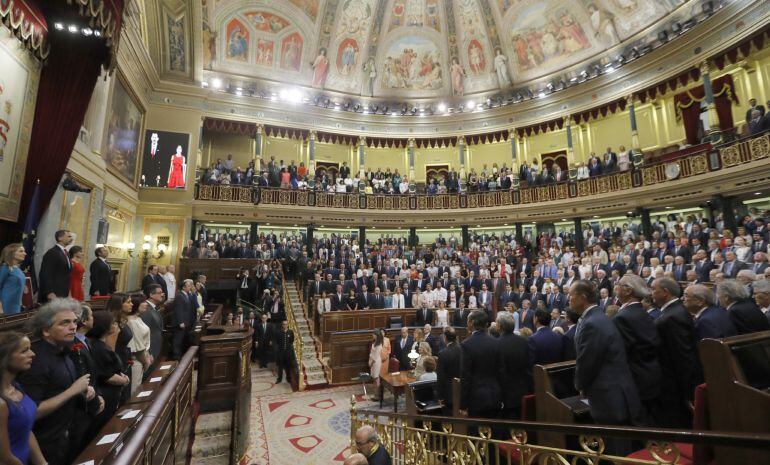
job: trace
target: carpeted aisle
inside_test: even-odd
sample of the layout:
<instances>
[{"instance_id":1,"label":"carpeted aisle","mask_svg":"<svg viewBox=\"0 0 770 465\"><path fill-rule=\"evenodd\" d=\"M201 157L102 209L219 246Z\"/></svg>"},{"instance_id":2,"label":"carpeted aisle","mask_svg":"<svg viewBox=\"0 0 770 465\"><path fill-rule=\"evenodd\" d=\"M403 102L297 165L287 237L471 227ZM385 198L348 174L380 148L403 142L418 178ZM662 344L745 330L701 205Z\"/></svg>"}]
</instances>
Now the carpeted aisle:
<instances>
[{"instance_id":1,"label":"carpeted aisle","mask_svg":"<svg viewBox=\"0 0 770 465\"><path fill-rule=\"evenodd\" d=\"M252 369L252 393L250 436L248 451L248 464L268 465L304 465L342 463L350 445L350 423L349 412L351 395L357 395L359 408L375 404L362 399L362 389L360 385L331 388L292 393L287 383L275 384L275 377L271 370Z\"/></svg>"}]
</instances>

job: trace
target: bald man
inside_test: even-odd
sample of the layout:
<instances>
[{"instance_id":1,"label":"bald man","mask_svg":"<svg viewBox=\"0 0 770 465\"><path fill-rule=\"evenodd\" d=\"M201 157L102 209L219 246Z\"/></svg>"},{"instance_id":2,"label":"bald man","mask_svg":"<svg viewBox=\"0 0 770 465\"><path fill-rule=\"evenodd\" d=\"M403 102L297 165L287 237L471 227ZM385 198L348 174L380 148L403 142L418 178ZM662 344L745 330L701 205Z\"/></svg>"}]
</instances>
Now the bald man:
<instances>
[{"instance_id":1,"label":"bald man","mask_svg":"<svg viewBox=\"0 0 770 465\"><path fill-rule=\"evenodd\" d=\"M356 447L360 453L364 455L367 459L368 465L392 465L391 457L384 447L381 443L377 434L373 427L365 425L356 430L355 437Z\"/></svg>"},{"instance_id":2,"label":"bald man","mask_svg":"<svg viewBox=\"0 0 770 465\"><path fill-rule=\"evenodd\" d=\"M359 453L355 453L346 458L343 465L368 465L367 459L363 454Z\"/></svg>"}]
</instances>

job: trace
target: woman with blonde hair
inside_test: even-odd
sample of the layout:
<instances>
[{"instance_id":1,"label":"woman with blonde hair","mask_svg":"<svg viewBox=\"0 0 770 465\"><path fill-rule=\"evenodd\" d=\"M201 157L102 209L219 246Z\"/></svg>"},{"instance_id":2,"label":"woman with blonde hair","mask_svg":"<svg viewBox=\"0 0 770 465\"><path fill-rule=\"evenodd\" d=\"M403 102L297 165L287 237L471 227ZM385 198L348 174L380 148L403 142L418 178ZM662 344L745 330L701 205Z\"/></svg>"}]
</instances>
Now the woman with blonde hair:
<instances>
[{"instance_id":1,"label":"woman with blonde hair","mask_svg":"<svg viewBox=\"0 0 770 465\"><path fill-rule=\"evenodd\" d=\"M0 256L0 315L9 315L18 314L21 310L22 297L24 292L26 279L25 275L19 267L26 257L25 249L21 243L11 243L4 247Z\"/></svg>"},{"instance_id":2,"label":"woman with blonde hair","mask_svg":"<svg viewBox=\"0 0 770 465\"><path fill-rule=\"evenodd\" d=\"M414 372L414 376L419 379L426 371L425 368L425 363L426 359L432 357L432 351L430 345L426 342L420 342L418 348L417 352L419 356L417 360Z\"/></svg>"}]
</instances>

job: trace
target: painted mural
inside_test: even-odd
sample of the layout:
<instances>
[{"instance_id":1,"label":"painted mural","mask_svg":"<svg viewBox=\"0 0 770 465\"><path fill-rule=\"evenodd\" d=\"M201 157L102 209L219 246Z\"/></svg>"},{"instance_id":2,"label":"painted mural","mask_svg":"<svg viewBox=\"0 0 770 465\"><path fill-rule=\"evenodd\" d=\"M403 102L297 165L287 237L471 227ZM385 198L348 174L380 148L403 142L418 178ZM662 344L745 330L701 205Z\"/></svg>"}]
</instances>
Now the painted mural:
<instances>
[{"instance_id":1,"label":"painted mural","mask_svg":"<svg viewBox=\"0 0 770 465\"><path fill-rule=\"evenodd\" d=\"M416 27L428 27L440 32L441 28L440 21L439 0L394 0L392 4L389 29L392 30L401 26Z\"/></svg>"},{"instance_id":2,"label":"painted mural","mask_svg":"<svg viewBox=\"0 0 770 465\"><path fill-rule=\"evenodd\" d=\"M234 19L227 25L227 40L225 48L227 58L233 60L242 61L244 62L248 60L249 50L249 33L245 26L238 19Z\"/></svg>"},{"instance_id":3,"label":"painted mural","mask_svg":"<svg viewBox=\"0 0 770 465\"><path fill-rule=\"evenodd\" d=\"M136 184L136 173L138 154L138 147L144 113L125 88L121 79L115 79L111 100L102 156L106 162L109 169L122 178L132 186Z\"/></svg>"},{"instance_id":4,"label":"painted mural","mask_svg":"<svg viewBox=\"0 0 770 465\"><path fill-rule=\"evenodd\" d=\"M593 48L586 32L581 24L569 9L562 7L554 8L555 4L537 2L532 4L517 15L515 24L510 29L510 41L515 54L514 64L519 71L541 70L552 69L563 66L565 61L578 52L585 51Z\"/></svg>"},{"instance_id":5,"label":"painted mural","mask_svg":"<svg viewBox=\"0 0 770 465\"><path fill-rule=\"evenodd\" d=\"M392 43L386 51L384 61L381 66L382 88L387 89L422 90L436 90L443 87L445 79L441 53L435 43L428 39L418 36L406 36Z\"/></svg>"},{"instance_id":6,"label":"painted mural","mask_svg":"<svg viewBox=\"0 0 770 465\"><path fill-rule=\"evenodd\" d=\"M650 26L676 10L676 16L701 6L699 0L310 0L200 0L203 12L202 31L203 69L280 81L290 72L290 82L303 86L374 97L405 96L467 95L498 89L504 90L547 75L587 59L593 59L643 31L655 35ZM170 19L164 22L170 58L167 70L190 72L189 44L185 43L187 23Z\"/></svg>"},{"instance_id":7,"label":"painted mural","mask_svg":"<svg viewBox=\"0 0 770 465\"><path fill-rule=\"evenodd\" d=\"M288 27L290 23L281 17L270 13L259 11L254 12L250 12L243 14L254 28L260 31L275 33L277 33Z\"/></svg>"},{"instance_id":8,"label":"painted mural","mask_svg":"<svg viewBox=\"0 0 770 465\"><path fill-rule=\"evenodd\" d=\"M186 40L184 24L184 16L174 17L167 13L168 50L168 55L169 59L168 68L171 71L186 72Z\"/></svg>"},{"instance_id":9,"label":"painted mural","mask_svg":"<svg viewBox=\"0 0 770 465\"><path fill-rule=\"evenodd\" d=\"M297 33L293 33L282 40L280 67L285 70L294 71L299 71L301 64L303 44L303 38Z\"/></svg>"}]
</instances>

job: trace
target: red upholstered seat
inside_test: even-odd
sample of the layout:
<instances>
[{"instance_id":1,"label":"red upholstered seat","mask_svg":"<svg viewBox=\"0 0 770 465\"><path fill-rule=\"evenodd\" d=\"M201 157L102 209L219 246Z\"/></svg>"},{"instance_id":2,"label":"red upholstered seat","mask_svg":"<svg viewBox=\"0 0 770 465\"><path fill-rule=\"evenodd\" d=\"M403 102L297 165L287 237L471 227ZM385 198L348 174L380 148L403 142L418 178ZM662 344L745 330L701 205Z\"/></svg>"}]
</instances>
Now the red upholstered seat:
<instances>
[{"instance_id":1,"label":"red upholstered seat","mask_svg":"<svg viewBox=\"0 0 770 465\"><path fill-rule=\"evenodd\" d=\"M400 365L399 360L394 357L390 357L388 363L388 373L392 373L400 371Z\"/></svg>"},{"instance_id":2,"label":"red upholstered seat","mask_svg":"<svg viewBox=\"0 0 770 465\"><path fill-rule=\"evenodd\" d=\"M675 463L681 465L708 465L713 459L713 450L710 445L702 444L697 445L682 443L675 443L680 453L680 457ZM693 429L698 430L709 430L709 426L707 389L705 384L700 384L695 390L693 416ZM648 460L653 460L651 454L645 449L629 454L629 458ZM674 457L660 457L670 459Z\"/></svg>"}]
</instances>

